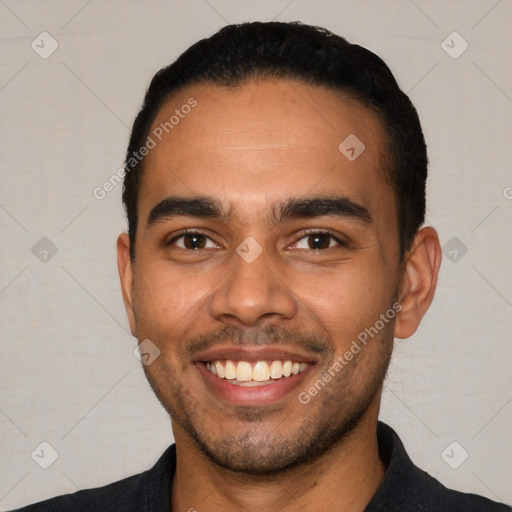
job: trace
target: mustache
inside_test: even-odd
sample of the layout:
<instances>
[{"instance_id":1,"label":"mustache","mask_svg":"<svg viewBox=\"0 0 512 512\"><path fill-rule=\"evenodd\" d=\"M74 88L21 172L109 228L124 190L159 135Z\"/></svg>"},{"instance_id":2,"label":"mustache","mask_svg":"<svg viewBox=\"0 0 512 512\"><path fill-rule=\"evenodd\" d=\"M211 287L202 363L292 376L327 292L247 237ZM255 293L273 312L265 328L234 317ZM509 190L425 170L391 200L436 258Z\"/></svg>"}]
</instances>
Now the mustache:
<instances>
[{"instance_id":1,"label":"mustache","mask_svg":"<svg viewBox=\"0 0 512 512\"><path fill-rule=\"evenodd\" d=\"M283 347L290 346L290 347L299 345L305 349L318 354L334 354L333 344L328 337L315 332L292 330L274 325L268 325L264 327L252 328L244 328L230 324L212 332L191 337L184 344L184 356L187 358L193 358L196 353L205 350L215 347L227 344L238 346L251 345L270 346L278 344Z\"/></svg>"}]
</instances>

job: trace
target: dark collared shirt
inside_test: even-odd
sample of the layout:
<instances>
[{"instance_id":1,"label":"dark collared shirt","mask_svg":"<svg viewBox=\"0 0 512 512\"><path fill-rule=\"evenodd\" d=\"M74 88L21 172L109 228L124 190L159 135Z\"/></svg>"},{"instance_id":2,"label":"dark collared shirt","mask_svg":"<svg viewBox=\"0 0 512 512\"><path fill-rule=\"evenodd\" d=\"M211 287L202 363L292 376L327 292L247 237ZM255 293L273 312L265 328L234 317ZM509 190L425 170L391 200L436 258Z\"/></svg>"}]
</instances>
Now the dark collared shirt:
<instances>
[{"instance_id":1,"label":"dark collared shirt","mask_svg":"<svg viewBox=\"0 0 512 512\"><path fill-rule=\"evenodd\" d=\"M436 480L414 465L408 456L403 445L395 431L379 421L378 428L379 456L388 469L377 491L364 511L367 512L512 512L511 507L491 501L485 498L448 489ZM104 487L79 491L73 494L65 495L19 509L20 512L170 512L170 486L176 467L176 452L175 445L171 445L151 469L142 473L111 484ZM207 512L206 504L191 504L191 508Z\"/></svg>"}]
</instances>

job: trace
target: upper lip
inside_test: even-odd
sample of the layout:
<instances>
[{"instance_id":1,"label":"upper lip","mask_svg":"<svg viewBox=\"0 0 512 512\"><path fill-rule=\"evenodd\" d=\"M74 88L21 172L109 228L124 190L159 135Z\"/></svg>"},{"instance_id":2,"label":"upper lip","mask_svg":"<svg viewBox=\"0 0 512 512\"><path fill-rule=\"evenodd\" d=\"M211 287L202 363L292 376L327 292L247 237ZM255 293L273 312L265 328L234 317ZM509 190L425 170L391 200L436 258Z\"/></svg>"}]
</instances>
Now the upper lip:
<instances>
[{"instance_id":1,"label":"upper lip","mask_svg":"<svg viewBox=\"0 0 512 512\"><path fill-rule=\"evenodd\" d=\"M246 346L244 347L217 347L198 352L194 358L195 362L203 362L219 360L229 360L253 362L257 361L290 360L293 362L316 363L317 359L309 354L302 350L291 351L290 349L276 347Z\"/></svg>"}]
</instances>

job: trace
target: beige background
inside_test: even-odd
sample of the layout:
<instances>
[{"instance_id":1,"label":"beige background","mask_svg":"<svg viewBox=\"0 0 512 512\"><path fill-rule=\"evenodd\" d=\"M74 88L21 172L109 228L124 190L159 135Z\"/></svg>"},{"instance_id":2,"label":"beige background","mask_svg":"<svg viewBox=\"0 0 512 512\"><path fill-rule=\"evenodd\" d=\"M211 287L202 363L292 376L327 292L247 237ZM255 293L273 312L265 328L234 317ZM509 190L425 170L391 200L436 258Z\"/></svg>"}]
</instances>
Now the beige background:
<instances>
[{"instance_id":1,"label":"beige background","mask_svg":"<svg viewBox=\"0 0 512 512\"><path fill-rule=\"evenodd\" d=\"M511 466L512 379L511 374L512 285L511 270L512 179L511 170L512 80L510 62L512 6L509 0L451 1L343 1L307 0L71 1L0 0L1 37L0 42L1 175L0 220L2 227L0 290L1 351L0 364L0 508L4 510L58 494L107 483L150 467L173 438L168 418L154 397L132 352L136 344L129 333L119 290L115 258L115 238L125 227L119 186L99 202L91 193L121 166L130 128L151 76L199 38L207 36L229 22L252 20L297 20L322 25L377 52L388 62L404 90L409 92L422 118L430 152L428 221L439 229L443 245L455 237L444 260L436 300L420 331L410 340L398 340L384 395L382 417L398 431L414 461L448 486L512 503ZM58 49L45 60L30 46L35 39L39 53L51 49L49 36L36 37L45 30L58 42ZM59 455L46 471L30 457L35 448L39 463L49 462L52 453L45 440ZM454 30L463 37L450 36L443 46L453 55L470 45L458 58L452 58L441 45ZM465 449L470 457L457 469L449 467L460 461Z\"/></svg>"}]
</instances>

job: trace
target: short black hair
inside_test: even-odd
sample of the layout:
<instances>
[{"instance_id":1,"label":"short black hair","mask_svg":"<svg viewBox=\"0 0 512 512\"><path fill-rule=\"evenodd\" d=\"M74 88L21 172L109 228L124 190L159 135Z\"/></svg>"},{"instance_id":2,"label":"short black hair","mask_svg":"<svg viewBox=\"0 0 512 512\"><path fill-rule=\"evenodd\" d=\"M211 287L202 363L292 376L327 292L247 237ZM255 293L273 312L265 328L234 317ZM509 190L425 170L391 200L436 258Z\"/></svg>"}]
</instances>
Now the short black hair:
<instances>
[{"instance_id":1,"label":"short black hair","mask_svg":"<svg viewBox=\"0 0 512 512\"><path fill-rule=\"evenodd\" d=\"M417 112L409 98L399 87L391 71L381 58L361 46L349 43L346 39L325 29L296 22L250 22L225 26L210 37L200 40L189 48L173 63L157 72L146 93L142 108L135 119L126 155L123 200L127 215L132 261L135 257L135 235L137 227L137 199L143 170L144 158L132 158L146 142L151 127L162 105L169 95L192 84L208 84L230 87L239 85L250 79L267 78L291 80L308 85L326 87L354 98L375 113L380 120L387 136L386 174L395 194L397 207L401 257L410 246L415 234L424 222L425 212L425 190L428 162L425 141Z\"/></svg>"}]
</instances>

